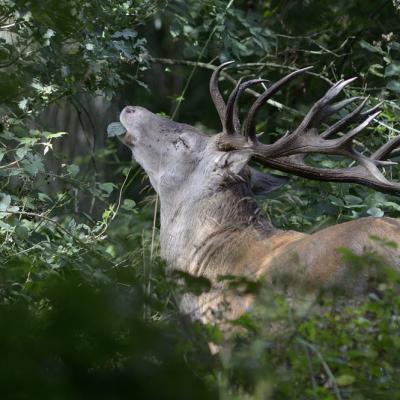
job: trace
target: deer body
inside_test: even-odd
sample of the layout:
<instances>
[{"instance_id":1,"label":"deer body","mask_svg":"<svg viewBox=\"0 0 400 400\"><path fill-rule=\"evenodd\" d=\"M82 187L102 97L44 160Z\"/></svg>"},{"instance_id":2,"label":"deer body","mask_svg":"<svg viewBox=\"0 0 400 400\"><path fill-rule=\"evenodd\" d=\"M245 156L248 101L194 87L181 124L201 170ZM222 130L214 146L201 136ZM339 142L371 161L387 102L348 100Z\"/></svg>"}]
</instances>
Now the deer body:
<instances>
[{"instance_id":1,"label":"deer body","mask_svg":"<svg viewBox=\"0 0 400 400\"><path fill-rule=\"evenodd\" d=\"M353 111L320 134L318 128L328 116L359 98L352 98L331 105L330 103L351 80L339 81L313 106L300 125L290 134L269 145L264 145L257 140L255 132L255 118L259 109L281 86L307 69L295 71L274 84L255 101L241 130L237 112L237 102L242 92L261 80L239 81L226 105L218 89L218 75L229 63L218 67L211 78L210 91L223 125L223 132L212 137L206 136L191 126L174 122L154 114L144 108L128 106L121 112L120 120L127 132L121 140L132 150L132 155L148 174L152 185L160 197L161 223L160 234L161 254L167 261L170 268L208 278L212 283L211 291L196 297L188 295L182 300L182 310L204 321L210 321L224 302L229 304L229 318L237 318L251 303L251 297L227 294L225 283L219 280L220 276L231 275L253 280L263 277L272 283L289 285L291 291L324 287L339 288L343 291L358 294L366 288L368 271L353 271L342 258L338 248L347 247L358 255L367 250L374 251L381 256L386 264L400 268L400 254L396 248L387 248L373 238L377 237L400 244L400 222L389 218L365 218L329 227L311 235L278 229L259 211L254 194L271 191L285 183L283 178L259 172L248 166L248 161L253 157L265 165L312 179L361 183L389 193L400 193L400 184L387 181L381 169L392 162L387 161L400 143L400 138L394 138L368 157L354 149L353 140L377 115L377 106L362 113L365 100ZM356 161L357 165L342 169L324 169L308 165L303 157L307 153L337 154ZM334 136L352 124L359 124L338 138Z\"/></svg>"},{"instance_id":2,"label":"deer body","mask_svg":"<svg viewBox=\"0 0 400 400\"><path fill-rule=\"evenodd\" d=\"M361 255L366 251L374 252L382 257L386 265L400 267L400 253L395 249L389 249L372 238L376 237L396 242L400 249L400 222L394 219L368 217L332 226L310 235L293 231L285 231L274 228L270 223L258 210L254 198L245 196L244 188L234 193L223 192L200 200L195 204L181 204L179 208L167 209L161 208L161 254L168 262L172 269L178 269L192 275L206 277L212 282L214 290L199 296L186 296L181 305L183 311L203 321L213 321L213 313L220 308L226 307L223 303L229 302L228 319L236 319L251 305L252 297L233 295L226 290L218 278L225 276L240 276L250 280L266 279L271 282L289 284L293 290L333 288L350 295L362 294L366 288L368 277L367 271L357 271L357 274L352 273L352 266L345 263L338 249L342 247L350 249L354 254Z\"/></svg>"}]
</instances>

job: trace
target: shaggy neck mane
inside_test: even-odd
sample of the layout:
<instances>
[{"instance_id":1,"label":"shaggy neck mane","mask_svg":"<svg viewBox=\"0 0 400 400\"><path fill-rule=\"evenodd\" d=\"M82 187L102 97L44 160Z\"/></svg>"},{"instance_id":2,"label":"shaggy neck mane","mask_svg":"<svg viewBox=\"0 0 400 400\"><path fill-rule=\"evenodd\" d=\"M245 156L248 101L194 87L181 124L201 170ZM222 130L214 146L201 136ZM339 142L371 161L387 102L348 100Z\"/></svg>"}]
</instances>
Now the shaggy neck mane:
<instances>
[{"instance_id":1,"label":"shaggy neck mane","mask_svg":"<svg viewBox=\"0 0 400 400\"><path fill-rule=\"evenodd\" d=\"M227 187L222 187L217 191L188 203L178 197L166 204L161 200L161 252L171 268L182 270L191 274L214 278L218 275L225 274L235 274L236 261L242 257L253 243L264 239L277 231L261 213L247 183L239 182L231 184Z\"/></svg>"}]
</instances>

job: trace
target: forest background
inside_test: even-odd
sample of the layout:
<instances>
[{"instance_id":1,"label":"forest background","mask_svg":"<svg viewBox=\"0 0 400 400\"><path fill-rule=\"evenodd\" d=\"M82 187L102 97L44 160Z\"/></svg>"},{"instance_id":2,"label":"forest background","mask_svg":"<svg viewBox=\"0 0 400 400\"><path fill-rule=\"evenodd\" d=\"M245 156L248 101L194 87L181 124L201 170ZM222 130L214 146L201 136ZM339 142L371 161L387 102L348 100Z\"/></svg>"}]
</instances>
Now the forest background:
<instances>
[{"instance_id":1,"label":"forest background","mask_svg":"<svg viewBox=\"0 0 400 400\"><path fill-rule=\"evenodd\" d=\"M156 198L143 171L116 139L106 137L107 124L116 121L124 104L140 105L213 134L221 128L208 93L208 81L214 66L233 58L238 64L221 83L226 94L241 75L261 76L273 81L295 69L313 64L314 70L285 89L265 109L257 129L267 131L266 142L294 127L315 101L338 79L358 76L344 96L369 96L368 106L383 102L383 112L362 137L371 149L400 133L400 38L398 0L281 1L277 0L130 0L124 1L40 0L0 0L0 391L3 399L121 399L126 398L189 399L400 399L399 279L396 274L385 272L360 306L339 308L330 296L317 297L323 312L313 313L314 302L294 311L280 294L260 283L246 289L256 291L259 301L253 312L234 322L244 328L224 356L209 355L207 341L223 342L219 328L191 323L179 314L176 300L181 292L208 290L207 281L188 278L183 286L167 274L159 254ZM324 183L292 178L288 185L258 202L276 226L310 233L331 224L366 216L400 216L399 199L356 185ZM357 265L380 265L373 253L358 257L343 249L343 256ZM320 157L316 161L328 168L344 163L341 159ZM244 114L254 97L249 93L240 107ZM284 327L277 336L268 328L276 323ZM398 177L398 166L386 169L392 178Z\"/></svg>"}]
</instances>

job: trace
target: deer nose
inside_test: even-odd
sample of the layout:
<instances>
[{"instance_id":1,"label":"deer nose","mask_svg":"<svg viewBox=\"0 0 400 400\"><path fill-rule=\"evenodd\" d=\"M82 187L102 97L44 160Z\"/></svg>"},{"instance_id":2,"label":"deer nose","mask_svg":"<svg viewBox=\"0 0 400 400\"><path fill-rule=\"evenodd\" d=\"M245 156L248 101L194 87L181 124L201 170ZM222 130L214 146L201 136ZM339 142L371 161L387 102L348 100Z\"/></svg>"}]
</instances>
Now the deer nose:
<instances>
[{"instance_id":1,"label":"deer nose","mask_svg":"<svg viewBox=\"0 0 400 400\"><path fill-rule=\"evenodd\" d=\"M126 106L124 109L125 113L132 114L135 112L135 107L131 106Z\"/></svg>"}]
</instances>

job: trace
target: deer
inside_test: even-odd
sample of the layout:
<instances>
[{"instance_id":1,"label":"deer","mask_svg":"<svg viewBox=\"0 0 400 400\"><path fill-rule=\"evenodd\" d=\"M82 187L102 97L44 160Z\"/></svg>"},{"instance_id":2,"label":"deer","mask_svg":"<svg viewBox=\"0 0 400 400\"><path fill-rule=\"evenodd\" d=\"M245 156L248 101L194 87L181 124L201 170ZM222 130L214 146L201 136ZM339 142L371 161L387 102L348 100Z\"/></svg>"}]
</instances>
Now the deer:
<instances>
[{"instance_id":1,"label":"deer","mask_svg":"<svg viewBox=\"0 0 400 400\"><path fill-rule=\"evenodd\" d=\"M151 184L160 199L160 252L170 270L206 278L211 282L211 290L199 295L187 294L182 297L180 307L183 313L203 322L214 322L222 305L228 305L225 317L231 320L239 317L253 304L252 294L229 295L223 276L241 277L252 280L264 279L274 285L284 284L294 290L317 290L321 288L336 288L351 295L363 293L367 288L368 270L353 271L340 254L338 248L345 247L360 255L367 249L377 253L387 264L400 269L400 253L396 246L400 245L400 221L386 217L367 217L330 226L312 234L279 229L261 212L256 200L256 194L265 194L287 183L287 178L262 172L248 165L250 160L272 169L314 180L360 184L388 194L400 195L400 184L385 177L385 167L396 164L390 159L399 153L400 135L392 139L367 156L356 148L355 139L381 113L381 103L365 111L367 98L354 97L334 102L337 97L355 78L338 81L312 106L302 121L295 129L269 144L260 142L256 130L257 114L272 96L295 78L309 71L310 67L295 70L269 86L252 104L242 125L239 117L238 102L242 94L253 85L264 83L263 79L240 79L225 102L219 87L220 73L234 62L230 61L217 66L210 79L210 94L222 124L222 132L209 136L189 125L173 121L139 106L125 106L120 114L120 121L126 131L119 138L132 151L132 156L148 175ZM306 155L315 153L345 157L352 161L347 168L323 168L307 163ZM353 110L320 132L322 125L330 116L356 102L360 102ZM389 248L376 241L376 236L397 244Z\"/></svg>"}]
</instances>

